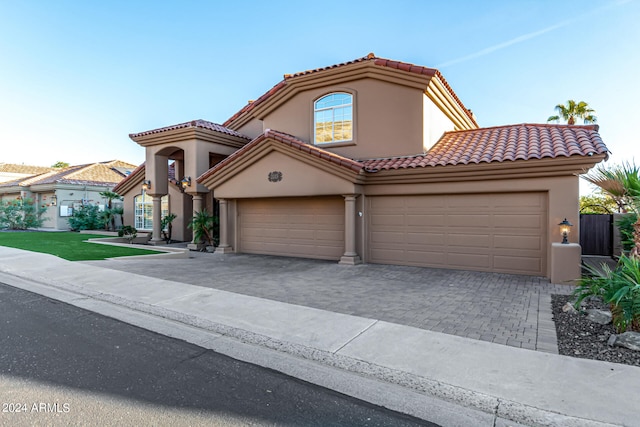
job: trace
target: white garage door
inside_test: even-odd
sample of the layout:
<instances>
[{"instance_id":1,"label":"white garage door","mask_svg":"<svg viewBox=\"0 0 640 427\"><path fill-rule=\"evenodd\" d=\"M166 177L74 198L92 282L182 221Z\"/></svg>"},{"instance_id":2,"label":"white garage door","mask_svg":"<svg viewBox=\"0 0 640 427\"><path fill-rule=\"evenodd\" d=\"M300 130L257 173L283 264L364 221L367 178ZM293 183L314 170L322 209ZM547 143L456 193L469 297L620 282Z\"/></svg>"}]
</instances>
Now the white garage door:
<instances>
[{"instance_id":1,"label":"white garage door","mask_svg":"<svg viewBox=\"0 0 640 427\"><path fill-rule=\"evenodd\" d=\"M393 196L368 197L368 261L378 263L436 267L537 275L544 275L546 271L546 223L547 199L545 193L493 193L489 194Z\"/></svg>"},{"instance_id":2,"label":"white garage door","mask_svg":"<svg viewBox=\"0 0 640 427\"><path fill-rule=\"evenodd\" d=\"M339 260L344 252L344 199L337 197L317 198L254 199L238 200L239 226L239 251L245 253L263 254L310 258Z\"/></svg>"}]
</instances>

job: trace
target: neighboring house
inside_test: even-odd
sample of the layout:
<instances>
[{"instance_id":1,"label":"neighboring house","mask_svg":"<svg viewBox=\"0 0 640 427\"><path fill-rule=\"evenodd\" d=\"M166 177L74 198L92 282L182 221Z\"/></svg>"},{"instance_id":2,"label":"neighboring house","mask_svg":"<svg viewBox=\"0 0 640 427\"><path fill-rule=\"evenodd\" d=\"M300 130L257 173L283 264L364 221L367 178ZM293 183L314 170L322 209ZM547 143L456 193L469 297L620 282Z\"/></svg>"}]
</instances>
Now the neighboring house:
<instances>
[{"instance_id":1,"label":"neighboring house","mask_svg":"<svg viewBox=\"0 0 640 427\"><path fill-rule=\"evenodd\" d=\"M45 173L54 169L50 167L33 166L17 164L0 163L0 183L17 180L39 174Z\"/></svg>"},{"instance_id":2,"label":"neighboring house","mask_svg":"<svg viewBox=\"0 0 640 427\"><path fill-rule=\"evenodd\" d=\"M68 218L74 211L84 204L98 205L101 210L106 206L107 200L100 195L101 192L111 191L115 185L130 173L137 166L121 161L115 160L106 162L72 166L58 169L50 168L46 172L5 182L0 183L0 200L33 199L39 207L45 208L43 227L58 230L69 230Z\"/></svg>"},{"instance_id":3,"label":"neighboring house","mask_svg":"<svg viewBox=\"0 0 640 427\"><path fill-rule=\"evenodd\" d=\"M146 194L152 198L153 242L160 240L161 197L169 194L169 210L179 216L181 229L193 212L206 208L220 213L220 253L235 252L327 259L350 265L362 262L463 269L546 276L558 281L579 275L580 250L577 244L563 245L558 225L565 217L578 227L578 176L609 155L596 126L524 124L479 128L472 112L464 106L438 70L380 58L371 54L353 61L285 76L283 80L221 125L199 120L130 135L133 140L146 149L146 165L117 186L125 197L125 211L133 211L133 197L140 195L143 179L152 185ZM184 181L184 194L169 184L169 164L174 164L177 182ZM579 235L577 230L569 236L574 243Z\"/></svg>"}]
</instances>

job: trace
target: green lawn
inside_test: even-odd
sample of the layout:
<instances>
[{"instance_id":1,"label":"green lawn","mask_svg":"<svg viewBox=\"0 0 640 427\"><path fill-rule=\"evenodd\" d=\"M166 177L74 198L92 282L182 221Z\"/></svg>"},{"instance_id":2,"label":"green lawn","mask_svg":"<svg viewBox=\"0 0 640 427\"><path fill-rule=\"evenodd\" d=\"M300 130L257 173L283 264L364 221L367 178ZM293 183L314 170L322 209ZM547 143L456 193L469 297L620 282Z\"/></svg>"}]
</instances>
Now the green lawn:
<instances>
[{"instance_id":1,"label":"green lawn","mask_svg":"<svg viewBox=\"0 0 640 427\"><path fill-rule=\"evenodd\" d=\"M97 260L126 256L156 254L161 252L157 251L90 243L84 241L91 238L102 238L106 236L68 232L29 232L0 232L0 246L4 246L37 252L51 254L70 261Z\"/></svg>"}]
</instances>

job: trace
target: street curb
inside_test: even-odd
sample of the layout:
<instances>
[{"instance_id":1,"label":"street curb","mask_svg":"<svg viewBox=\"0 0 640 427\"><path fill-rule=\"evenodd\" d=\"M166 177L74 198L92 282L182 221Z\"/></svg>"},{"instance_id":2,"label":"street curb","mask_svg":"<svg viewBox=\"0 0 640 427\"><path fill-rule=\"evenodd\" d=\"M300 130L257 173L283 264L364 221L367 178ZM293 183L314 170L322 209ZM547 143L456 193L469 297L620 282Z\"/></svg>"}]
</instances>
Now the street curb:
<instances>
[{"instance_id":1,"label":"street curb","mask_svg":"<svg viewBox=\"0 0 640 427\"><path fill-rule=\"evenodd\" d=\"M375 364L341 354L313 348L280 340L238 328L207 320L150 304L135 302L103 292L91 291L76 285L44 278L24 278L13 273L1 272L0 278L10 276L19 280L7 280L9 285L47 296L93 311L86 299L107 303L114 307L123 307L134 312L152 316L157 319L170 321L193 328L208 335L208 342L221 337L243 344L268 350L319 364L402 388L421 395L436 399L474 411L479 411L492 417L494 426L498 420L515 422L521 425L539 426L586 427L616 426L611 424L562 414L508 400L397 370ZM401 409L393 409L431 421L420 414L411 413ZM198 338L194 344L203 345L202 339ZM188 337L178 337L193 343ZM277 370L283 371L273 366L265 366Z\"/></svg>"}]
</instances>

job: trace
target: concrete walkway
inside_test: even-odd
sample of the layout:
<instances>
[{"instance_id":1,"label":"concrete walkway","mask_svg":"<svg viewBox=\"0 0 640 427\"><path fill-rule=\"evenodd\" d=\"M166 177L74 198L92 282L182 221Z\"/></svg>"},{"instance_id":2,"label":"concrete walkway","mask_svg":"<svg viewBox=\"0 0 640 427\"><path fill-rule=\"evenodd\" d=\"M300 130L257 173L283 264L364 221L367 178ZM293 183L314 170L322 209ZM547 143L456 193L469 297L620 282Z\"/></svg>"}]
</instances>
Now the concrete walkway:
<instances>
[{"instance_id":1,"label":"concrete walkway","mask_svg":"<svg viewBox=\"0 0 640 427\"><path fill-rule=\"evenodd\" d=\"M0 247L0 281L54 298L171 336L177 337L240 359L263 365L359 398L444 425L505 426L509 425L568 426L639 425L637 407L628 400L637 394L637 386L640 382L640 368L568 357L451 335L385 321L378 316L357 316L169 280L165 280L82 263L71 263L52 256ZM242 272L242 257L211 256L210 277L220 278ZM347 289L358 268L326 267L344 275L343 289ZM264 273L252 280L252 287L264 282L281 280ZM314 280L316 292L321 293L328 277L316 276ZM401 283L411 271L390 269L391 274L399 274ZM364 268L372 281L381 272ZM273 258L274 267L284 268L281 259ZM295 283L284 282L288 290L296 290ZM410 294L406 301L412 301L416 295Z\"/></svg>"}]
</instances>

